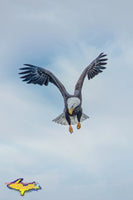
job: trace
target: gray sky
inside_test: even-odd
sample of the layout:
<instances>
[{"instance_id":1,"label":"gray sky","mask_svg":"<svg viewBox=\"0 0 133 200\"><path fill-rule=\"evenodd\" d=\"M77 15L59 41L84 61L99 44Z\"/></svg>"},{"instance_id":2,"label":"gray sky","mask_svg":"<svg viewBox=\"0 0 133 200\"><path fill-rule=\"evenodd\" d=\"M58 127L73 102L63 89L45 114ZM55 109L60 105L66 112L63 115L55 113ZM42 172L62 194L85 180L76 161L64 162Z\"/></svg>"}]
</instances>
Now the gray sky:
<instances>
[{"instance_id":1,"label":"gray sky","mask_svg":"<svg viewBox=\"0 0 133 200\"><path fill-rule=\"evenodd\" d=\"M35 181L40 183L42 190L25 194L25 200L45 199L50 200L86 200L90 199L97 200L133 200L132 190L133 180L133 160L132 156L133 146L132 109L133 95L132 91L133 83L132 75L133 71L133 60L132 56L133 52L133 14L132 10L133 4L131 0L124 1L86 0L80 1L76 0L66 1L57 0L53 1L39 0L29 0L17 1L1 0L0 13L0 98L0 119L1 123L0 128L0 195L2 200L15 199L21 198L19 193L8 189L4 183L13 181L19 178L24 178L24 182L30 182ZM82 128L78 131L74 125L74 132L71 136L68 131L68 126L63 126L53 123L52 120L62 113L64 107L62 96L56 87L50 83L48 87L33 85L27 85L20 80L18 74L19 69L25 63L35 64L46 68L54 73L63 83L69 92L73 94L74 85L85 67L103 51L108 54L108 62L107 69L101 74L90 81L85 80L83 88L83 112L91 117L82 124Z\"/></svg>"}]
</instances>

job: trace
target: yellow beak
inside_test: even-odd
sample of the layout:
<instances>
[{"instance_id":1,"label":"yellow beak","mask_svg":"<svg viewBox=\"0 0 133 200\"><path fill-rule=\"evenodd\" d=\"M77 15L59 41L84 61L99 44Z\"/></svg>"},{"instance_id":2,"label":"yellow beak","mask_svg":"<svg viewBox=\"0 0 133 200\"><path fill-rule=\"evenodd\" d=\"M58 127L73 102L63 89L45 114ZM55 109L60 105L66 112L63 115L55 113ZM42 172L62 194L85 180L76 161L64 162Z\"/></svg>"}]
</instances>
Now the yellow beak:
<instances>
[{"instance_id":1,"label":"yellow beak","mask_svg":"<svg viewBox=\"0 0 133 200\"><path fill-rule=\"evenodd\" d=\"M73 108L69 109L68 110L69 114L71 114L71 116L73 112Z\"/></svg>"}]
</instances>

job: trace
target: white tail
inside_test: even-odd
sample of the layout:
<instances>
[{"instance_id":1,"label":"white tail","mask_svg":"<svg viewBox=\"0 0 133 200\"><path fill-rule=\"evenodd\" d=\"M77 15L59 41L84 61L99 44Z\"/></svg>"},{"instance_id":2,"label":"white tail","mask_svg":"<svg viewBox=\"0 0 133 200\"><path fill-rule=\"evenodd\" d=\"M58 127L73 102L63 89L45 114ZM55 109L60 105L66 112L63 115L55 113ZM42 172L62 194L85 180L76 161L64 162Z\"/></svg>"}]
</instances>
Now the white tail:
<instances>
[{"instance_id":1,"label":"white tail","mask_svg":"<svg viewBox=\"0 0 133 200\"><path fill-rule=\"evenodd\" d=\"M63 113L56 118L51 121L53 121L59 124L64 125L68 125L68 123L65 117L65 114ZM75 116L70 116L71 121L71 125L77 124L78 122L76 114ZM80 121L81 122L89 118L88 116L83 113L82 114Z\"/></svg>"}]
</instances>

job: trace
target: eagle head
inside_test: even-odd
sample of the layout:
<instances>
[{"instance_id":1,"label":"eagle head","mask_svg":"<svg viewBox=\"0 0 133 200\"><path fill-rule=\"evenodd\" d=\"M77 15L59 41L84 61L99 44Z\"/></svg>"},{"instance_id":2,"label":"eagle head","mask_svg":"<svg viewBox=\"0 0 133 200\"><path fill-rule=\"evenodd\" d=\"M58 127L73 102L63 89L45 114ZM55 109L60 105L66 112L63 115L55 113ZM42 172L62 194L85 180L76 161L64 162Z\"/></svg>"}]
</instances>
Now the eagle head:
<instances>
[{"instance_id":1,"label":"eagle head","mask_svg":"<svg viewBox=\"0 0 133 200\"><path fill-rule=\"evenodd\" d=\"M69 114L72 115L73 112L76 107L80 105L80 99L76 97L71 97L67 99L67 106Z\"/></svg>"}]
</instances>

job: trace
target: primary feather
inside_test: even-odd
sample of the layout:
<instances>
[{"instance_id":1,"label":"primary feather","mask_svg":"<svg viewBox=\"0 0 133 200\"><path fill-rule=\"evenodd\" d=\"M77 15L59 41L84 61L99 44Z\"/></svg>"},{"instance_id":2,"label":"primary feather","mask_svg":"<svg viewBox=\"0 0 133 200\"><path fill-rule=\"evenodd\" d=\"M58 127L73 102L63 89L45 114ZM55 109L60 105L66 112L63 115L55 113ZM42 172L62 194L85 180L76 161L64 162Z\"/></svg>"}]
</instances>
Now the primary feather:
<instances>
[{"instance_id":1,"label":"primary feather","mask_svg":"<svg viewBox=\"0 0 133 200\"><path fill-rule=\"evenodd\" d=\"M24 67L19 69L23 72L18 73L23 76L19 77L23 79L23 81L26 81L28 85L29 84L31 84L29 83L43 85L47 86L49 83L49 82L54 84L59 89L63 96L64 97L66 97L68 93L67 92L64 86L63 85L57 78L54 74L49 71L45 69L34 65L28 64L23 64L27 67Z\"/></svg>"},{"instance_id":2,"label":"primary feather","mask_svg":"<svg viewBox=\"0 0 133 200\"><path fill-rule=\"evenodd\" d=\"M92 79L95 76L103 71L106 67L104 65L108 64L105 62L109 59L106 58L106 54L102 53L93 61L93 62L86 67L80 76L75 86L75 90L74 94L77 95L81 95L81 92L84 80L87 75L88 77L88 79Z\"/></svg>"}]
</instances>

